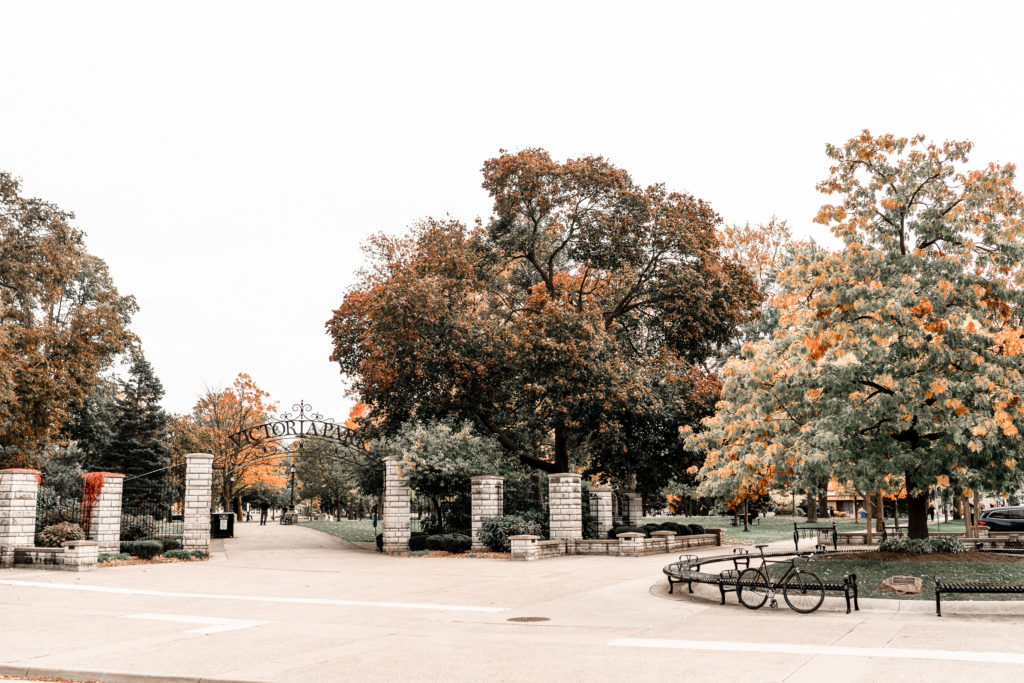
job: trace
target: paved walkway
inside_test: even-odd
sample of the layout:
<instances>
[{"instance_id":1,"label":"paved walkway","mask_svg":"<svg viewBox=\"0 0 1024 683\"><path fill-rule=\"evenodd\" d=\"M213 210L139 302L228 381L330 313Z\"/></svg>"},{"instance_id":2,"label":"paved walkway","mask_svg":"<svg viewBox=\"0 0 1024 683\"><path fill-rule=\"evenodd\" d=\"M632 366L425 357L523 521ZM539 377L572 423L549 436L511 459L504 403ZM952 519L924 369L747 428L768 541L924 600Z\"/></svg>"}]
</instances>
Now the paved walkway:
<instances>
[{"instance_id":1,"label":"paved walkway","mask_svg":"<svg viewBox=\"0 0 1024 683\"><path fill-rule=\"evenodd\" d=\"M680 594L668 596L661 570L672 556L639 558L569 557L529 563L463 558L391 558L301 526L240 524L235 538L218 544L209 562L108 568L87 574L17 570L0 571L0 673L131 680L147 676L167 680L327 681L338 680L581 680L719 680L832 681L1015 678L1024 662L1024 641L1005 636L1024 628L1024 603L1009 603L1014 615L974 614L934 617L934 613L897 611L885 600L849 616L835 609L801 617L784 608L755 611ZM545 621L509 621L536 616Z\"/></svg>"}]
</instances>

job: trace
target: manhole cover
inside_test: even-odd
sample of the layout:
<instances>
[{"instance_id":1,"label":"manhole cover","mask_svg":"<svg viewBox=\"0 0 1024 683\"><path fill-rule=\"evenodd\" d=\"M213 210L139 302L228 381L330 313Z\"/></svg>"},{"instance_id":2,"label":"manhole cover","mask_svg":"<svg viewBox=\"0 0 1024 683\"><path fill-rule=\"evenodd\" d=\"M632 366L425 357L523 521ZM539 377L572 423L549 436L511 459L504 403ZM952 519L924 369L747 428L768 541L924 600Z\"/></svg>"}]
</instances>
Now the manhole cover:
<instances>
[{"instance_id":1,"label":"manhole cover","mask_svg":"<svg viewBox=\"0 0 1024 683\"><path fill-rule=\"evenodd\" d=\"M516 617L507 619L507 621L514 622L538 622L549 621L550 619L546 617L528 616L523 617Z\"/></svg>"}]
</instances>

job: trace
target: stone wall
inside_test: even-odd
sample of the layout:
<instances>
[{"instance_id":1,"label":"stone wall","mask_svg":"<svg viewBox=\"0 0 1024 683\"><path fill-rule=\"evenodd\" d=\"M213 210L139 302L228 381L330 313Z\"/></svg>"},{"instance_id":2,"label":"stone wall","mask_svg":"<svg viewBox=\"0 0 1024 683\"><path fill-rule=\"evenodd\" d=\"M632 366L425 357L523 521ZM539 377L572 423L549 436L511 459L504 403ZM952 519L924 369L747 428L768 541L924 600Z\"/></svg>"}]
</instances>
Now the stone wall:
<instances>
[{"instance_id":1,"label":"stone wall","mask_svg":"<svg viewBox=\"0 0 1024 683\"><path fill-rule=\"evenodd\" d=\"M411 533L410 521L411 503L411 492L399 470L397 460L393 458L384 458L385 472L384 508L381 515L383 524L383 552L404 552L408 550L408 544Z\"/></svg>"},{"instance_id":2,"label":"stone wall","mask_svg":"<svg viewBox=\"0 0 1024 683\"><path fill-rule=\"evenodd\" d=\"M87 535L87 539L99 542L99 553L118 553L120 549L120 535L122 496L124 477L122 473L92 473L96 476L102 476L102 485L98 496L92 505ZM91 475L82 475L86 477Z\"/></svg>"},{"instance_id":3,"label":"stone wall","mask_svg":"<svg viewBox=\"0 0 1024 683\"><path fill-rule=\"evenodd\" d=\"M581 475L576 473L562 473L549 475L549 502L550 536L551 540L566 539L582 539L582 516Z\"/></svg>"},{"instance_id":4,"label":"stone wall","mask_svg":"<svg viewBox=\"0 0 1024 683\"><path fill-rule=\"evenodd\" d=\"M99 542L95 541L68 541L60 548L18 547L13 551L14 566L18 568L47 569L78 572L93 571L97 569Z\"/></svg>"},{"instance_id":5,"label":"stone wall","mask_svg":"<svg viewBox=\"0 0 1024 683\"><path fill-rule=\"evenodd\" d=\"M499 476L484 475L471 477L471 504L472 550L483 550L487 547L479 540L478 533L482 524L485 519L503 515L503 478Z\"/></svg>"},{"instance_id":6,"label":"stone wall","mask_svg":"<svg viewBox=\"0 0 1024 683\"><path fill-rule=\"evenodd\" d=\"M636 557L675 552L688 548L720 546L720 535L717 529L710 529L708 533L678 537L671 531L654 532L651 538L645 538L643 534L630 532L621 533L614 539L573 539L541 540L539 536L529 535L510 536L511 560L530 561L565 555L605 555L627 557Z\"/></svg>"},{"instance_id":7,"label":"stone wall","mask_svg":"<svg viewBox=\"0 0 1024 683\"><path fill-rule=\"evenodd\" d=\"M211 526L212 484L212 470L214 455L200 452L186 455L186 485L184 506L182 547L186 550L209 553Z\"/></svg>"},{"instance_id":8,"label":"stone wall","mask_svg":"<svg viewBox=\"0 0 1024 683\"><path fill-rule=\"evenodd\" d=\"M40 473L36 470L15 468L0 470L0 566L10 566L13 559L13 548L21 546L34 546L37 498L40 481Z\"/></svg>"}]
</instances>

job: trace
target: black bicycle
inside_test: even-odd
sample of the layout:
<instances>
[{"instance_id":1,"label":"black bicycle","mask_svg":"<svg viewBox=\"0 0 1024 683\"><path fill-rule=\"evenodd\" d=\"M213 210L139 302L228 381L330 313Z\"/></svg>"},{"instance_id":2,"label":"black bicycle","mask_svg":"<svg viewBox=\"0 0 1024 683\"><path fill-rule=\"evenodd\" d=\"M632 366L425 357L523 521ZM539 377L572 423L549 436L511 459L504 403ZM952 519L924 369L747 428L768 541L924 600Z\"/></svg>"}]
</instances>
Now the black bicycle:
<instances>
[{"instance_id":1,"label":"black bicycle","mask_svg":"<svg viewBox=\"0 0 1024 683\"><path fill-rule=\"evenodd\" d=\"M776 591L781 586L784 599L791 609L799 613L811 613L818 609L823 602L825 593L823 582L814 572L796 567L796 557L789 560L777 561L769 561L765 558L764 549L767 545L757 545L760 551L762 563L760 568L750 567L740 573L737 580L737 593L739 601L748 609L759 609L770 599L772 608L777 608ZM767 568L769 564L789 564L784 574L776 582L771 578Z\"/></svg>"}]
</instances>

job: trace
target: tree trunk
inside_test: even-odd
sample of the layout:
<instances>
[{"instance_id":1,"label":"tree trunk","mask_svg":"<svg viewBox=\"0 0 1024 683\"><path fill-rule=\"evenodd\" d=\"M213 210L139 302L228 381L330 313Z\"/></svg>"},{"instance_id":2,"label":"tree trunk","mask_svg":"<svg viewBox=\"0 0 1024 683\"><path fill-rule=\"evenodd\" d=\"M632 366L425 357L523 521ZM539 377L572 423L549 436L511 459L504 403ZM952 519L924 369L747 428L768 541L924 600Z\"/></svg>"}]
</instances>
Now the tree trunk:
<instances>
[{"instance_id":1,"label":"tree trunk","mask_svg":"<svg viewBox=\"0 0 1024 683\"><path fill-rule=\"evenodd\" d=\"M555 427L555 467L556 473L565 473L569 472L569 459L567 443L567 429L563 426Z\"/></svg>"},{"instance_id":2,"label":"tree trunk","mask_svg":"<svg viewBox=\"0 0 1024 683\"><path fill-rule=\"evenodd\" d=\"M827 483L826 488L822 490L819 494L818 499L818 506L819 514L827 518L829 517L828 513L827 492Z\"/></svg>"},{"instance_id":3,"label":"tree trunk","mask_svg":"<svg viewBox=\"0 0 1024 683\"><path fill-rule=\"evenodd\" d=\"M743 515L744 513L744 527L743 531L749 531L749 510L748 501L744 499Z\"/></svg>"},{"instance_id":4,"label":"tree trunk","mask_svg":"<svg viewBox=\"0 0 1024 683\"><path fill-rule=\"evenodd\" d=\"M805 497L807 508L807 522L818 522L818 514L816 497L808 490Z\"/></svg>"},{"instance_id":5,"label":"tree trunk","mask_svg":"<svg viewBox=\"0 0 1024 683\"><path fill-rule=\"evenodd\" d=\"M866 537L865 542L868 546L873 544L873 515L874 513L870 494L863 497L864 499L866 514Z\"/></svg>"},{"instance_id":6,"label":"tree trunk","mask_svg":"<svg viewBox=\"0 0 1024 683\"><path fill-rule=\"evenodd\" d=\"M876 504L876 531L881 534L884 528L885 511L884 502L884 495L880 490L877 495Z\"/></svg>"},{"instance_id":7,"label":"tree trunk","mask_svg":"<svg viewBox=\"0 0 1024 683\"><path fill-rule=\"evenodd\" d=\"M738 526L738 516L739 512L738 507L734 507L733 510L733 515L732 526Z\"/></svg>"},{"instance_id":8,"label":"tree trunk","mask_svg":"<svg viewBox=\"0 0 1024 683\"><path fill-rule=\"evenodd\" d=\"M929 499L927 491L917 486L910 472L906 472L907 505L908 515L908 536L913 539L927 539L929 535L928 524L928 511Z\"/></svg>"},{"instance_id":9,"label":"tree trunk","mask_svg":"<svg viewBox=\"0 0 1024 683\"><path fill-rule=\"evenodd\" d=\"M975 486L973 499L974 503L972 519L972 525L974 529L973 537L980 537L980 526L979 524L981 508L980 501L980 490Z\"/></svg>"}]
</instances>

